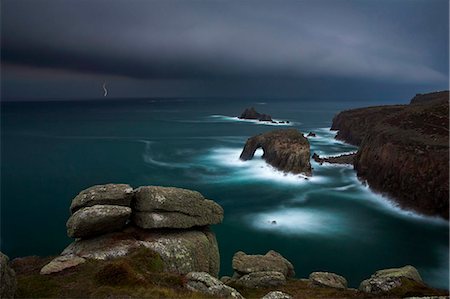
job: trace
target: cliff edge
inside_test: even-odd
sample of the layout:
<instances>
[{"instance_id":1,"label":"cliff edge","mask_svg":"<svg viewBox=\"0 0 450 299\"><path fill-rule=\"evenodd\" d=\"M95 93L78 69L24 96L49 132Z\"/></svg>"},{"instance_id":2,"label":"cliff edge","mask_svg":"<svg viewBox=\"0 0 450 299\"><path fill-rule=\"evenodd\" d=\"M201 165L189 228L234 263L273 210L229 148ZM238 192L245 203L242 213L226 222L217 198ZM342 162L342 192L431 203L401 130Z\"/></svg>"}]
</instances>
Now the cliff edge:
<instances>
[{"instance_id":1,"label":"cliff edge","mask_svg":"<svg viewBox=\"0 0 450 299\"><path fill-rule=\"evenodd\" d=\"M343 111L334 117L331 130L338 130L336 138L360 147L355 158L354 167L359 177L367 181L374 190L384 193L392 197L403 207L428 215L439 216L449 220L449 91L414 96L409 105L401 105L379 106Z\"/></svg>"}]
</instances>

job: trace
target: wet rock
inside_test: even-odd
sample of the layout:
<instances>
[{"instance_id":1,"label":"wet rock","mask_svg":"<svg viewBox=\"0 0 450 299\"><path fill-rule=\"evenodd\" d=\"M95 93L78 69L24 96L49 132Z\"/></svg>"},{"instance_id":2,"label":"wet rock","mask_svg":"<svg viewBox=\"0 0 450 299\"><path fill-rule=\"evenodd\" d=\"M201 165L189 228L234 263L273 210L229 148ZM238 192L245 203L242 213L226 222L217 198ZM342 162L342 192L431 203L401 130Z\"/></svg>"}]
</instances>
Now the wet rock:
<instances>
[{"instance_id":1,"label":"wet rock","mask_svg":"<svg viewBox=\"0 0 450 299\"><path fill-rule=\"evenodd\" d=\"M64 255L66 256L61 256L57 257L50 262L41 269L40 274L46 275L49 274L60 272L66 269L74 267L85 262L86 261L84 258L72 255Z\"/></svg>"},{"instance_id":2,"label":"wet rock","mask_svg":"<svg viewBox=\"0 0 450 299\"><path fill-rule=\"evenodd\" d=\"M266 295L261 298L262 299L291 299L292 297L292 296L286 293L279 291L273 291L266 294Z\"/></svg>"},{"instance_id":3,"label":"wet rock","mask_svg":"<svg viewBox=\"0 0 450 299\"><path fill-rule=\"evenodd\" d=\"M89 259L95 259L104 260L126 255L131 251L142 246L151 249L159 254L164 262L164 266L166 271L184 274L191 272L207 272L217 278L220 264L219 252L217 242L214 233L207 229L197 230L172 230L168 231L156 230L145 230L133 227L129 227L120 232L116 232L84 240L78 240L69 245L60 255L73 255Z\"/></svg>"},{"instance_id":4,"label":"wet rock","mask_svg":"<svg viewBox=\"0 0 450 299\"><path fill-rule=\"evenodd\" d=\"M133 196L133 189L127 184L106 184L104 185L99 185L93 186L82 191L74 198L71 204L70 209L72 213L73 213L82 208L97 205L116 205L129 207L131 200Z\"/></svg>"},{"instance_id":5,"label":"wet rock","mask_svg":"<svg viewBox=\"0 0 450 299\"><path fill-rule=\"evenodd\" d=\"M238 117L241 119L252 119L262 121L267 121L272 122L272 118L270 115L266 114L262 114L256 111L254 107L250 107L252 108L246 108L243 113Z\"/></svg>"},{"instance_id":6,"label":"wet rock","mask_svg":"<svg viewBox=\"0 0 450 299\"><path fill-rule=\"evenodd\" d=\"M9 258L0 251L0 298L14 298L15 292L16 292L17 284L15 272L9 265Z\"/></svg>"},{"instance_id":7,"label":"wet rock","mask_svg":"<svg viewBox=\"0 0 450 299\"><path fill-rule=\"evenodd\" d=\"M310 274L309 279L310 283L308 284L313 287L328 287L342 289L346 289L347 287L347 280L343 277L339 275L333 273L325 272L314 272Z\"/></svg>"},{"instance_id":8,"label":"wet rock","mask_svg":"<svg viewBox=\"0 0 450 299\"><path fill-rule=\"evenodd\" d=\"M306 175L311 175L310 154L310 146L308 141L297 129L283 129L272 131L251 137L247 141L239 158L244 161L251 160L253 157L255 152L258 148L262 148L264 152L263 158L266 162L279 170L296 174L302 173Z\"/></svg>"},{"instance_id":9,"label":"wet rock","mask_svg":"<svg viewBox=\"0 0 450 299\"><path fill-rule=\"evenodd\" d=\"M242 275L251 273L255 272L266 271L273 271L282 273L285 277L289 278L295 276L294 268L292 264L280 254L272 250L263 255L248 255L241 251L237 252L233 257L232 264L233 269L238 273Z\"/></svg>"},{"instance_id":10,"label":"wet rock","mask_svg":"<svg viewBox=\"0 0 450 299\"><path fill-rule=\"evenodd\" d=\"M216 296L222 298L234 298L243 299L243 296L239 292L232 288L226 285L218 279L213 277L209 274L204 272L190 272L185 277L187 281L186 286L189 290L199 292L211 296Z\"/></svg>"},{"instance_id":11,"label":"wet rock","mask_svg":"<svg viewBox=\"0 0 450 299\"><path fill-rule=\"evenodd\" d=\"M133 210L132 221L139 227L147 229L156 228L188 228L196 226L203 226L222 222L223 218L223 211L222 207L213 201L204 198L199 192L185 189L170 187L146 186L138 188L135 192L135 200L133 206Z\"/></svg>"},{"instance_id":12,"label":"wet rock","mask_svg":"<svg viewBox=\"0 0 450 299\"><path fill-rule=\"evenodd\" d=\"M336 156L333 156L321 158L320 156L315 153L314 153L312 157L313 160L322 165L325 161L325 163L336 164L346 164L353 165L356 155L356 153L344 154Z\"/></svg>"},{"instance_id":13,"label":"wet rock","mask_svg":"<svg viewBox=\"0 0 450 299\"><path fill-rule=\"evenodd\" d=\"M307 136L308 137L316 137L316 134L313 132L309 132Z\"/></svg>"},{"instance_id":14,"label":"wet rock","mask_svg":"<svg viewBox=\"0 0 450 299\"><path fill-rule=\"evenodd\" d=\"M112 205L95 205L77 210L69 219L66 224L68 236L74 238L86 238L119 230L123 228L127 222L131 214L131 209L127 207Z\"/></svg>"},{"instance_id":15,"label":"wet rock","mask_svg":"<svg viewBox=\"0 0 450 299\"><path fill-rule=\"evenodd\" d=\"M286 283L286 279L284 275L280 272L272 271L261 271L257 272L253 272L242 276L234 282L236 284L247 288L251 288L270 287L283 285Z\"/></svg>"},{"instance_id":16,"label":"wet rock","mask_svg":"<svg viewBox=\"0 0 450 299\"><path fill-rule=\"evenodd\" d=\"M403 286L404 284L423 285L423 282L416 268L412 266L408 265L401 268L396 268L380 270L376 272L368 279L362 281L359 287L359 290L367 293L378 294L391 291L396 288Z\"/></svg>"}]
</instances>

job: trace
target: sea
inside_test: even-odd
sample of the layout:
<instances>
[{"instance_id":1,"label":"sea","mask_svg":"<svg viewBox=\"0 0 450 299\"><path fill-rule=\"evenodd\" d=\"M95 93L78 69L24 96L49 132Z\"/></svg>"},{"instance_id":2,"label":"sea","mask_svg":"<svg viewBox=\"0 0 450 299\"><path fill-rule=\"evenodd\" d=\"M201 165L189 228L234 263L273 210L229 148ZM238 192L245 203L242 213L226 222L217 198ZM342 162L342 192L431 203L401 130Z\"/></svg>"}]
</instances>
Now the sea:
<instances>
[{"instance_id":1,"label":"sea","mask_svg":"<svg viewBox=\"0 0 450 299\"><path fill-rule=\"evenodd\" d=\"M336 132L330 130L333 117L341 110L390 103L377 101L315 101L288 99L141 98L137 99L19 102L1 102L1 251L13 258L32 255L46 256L59 254L72 240L67 237L65 224L68 218L70 201L82 190L93 185L109 183L127 183L134 187L145 185L173 186L197 190L207 198L218 202L224 209L224 222L212 227L217 236L221 257L221 275L232 275L231 261L235 252L243 251L249 254L264 254L270 250L278 251L293 263L298 278L306 278L313 271L335 272L347 278L350 287L356 287L378 269L415 265L426 283L434 287L449 289L449 222L400 209L390 198L373 192L367 184L358 179L352 166L319 164L312 161L313 175L309 178L281 172L266 164L259 149L252 161L240 161L239 156L248 137L275 129L295 128L304 133L314 132L317 136L309 138L312 152L324 156L355 152L356 147L334 139ZM246 108L252 106L278 120L288 121L287 125L241 120L236 117Z\"/></svg>"}]
</instances>

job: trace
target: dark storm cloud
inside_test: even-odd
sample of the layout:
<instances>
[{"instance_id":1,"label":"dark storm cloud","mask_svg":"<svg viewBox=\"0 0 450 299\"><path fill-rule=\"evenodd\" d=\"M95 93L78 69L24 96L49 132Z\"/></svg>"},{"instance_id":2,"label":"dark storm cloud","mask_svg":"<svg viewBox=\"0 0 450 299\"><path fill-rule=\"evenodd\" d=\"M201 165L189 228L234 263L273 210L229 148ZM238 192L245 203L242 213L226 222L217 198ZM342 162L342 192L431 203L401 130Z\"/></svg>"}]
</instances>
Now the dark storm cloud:
<instances>
[{"instance_id":1,"label":"dark storm cloud","mask_svg":"<svg viewBox=\"0 0 450 299\"><path fill-rule=\"evenodd\" d=\"M309 78L363 80L369 80L403 84L425 83L445 86L448 78L448 0L334 1L193 1L67 0L63 1L49 0L3 0L2 5L2 61L4 66L18 65L38 68L57 69L97 75L109 75L142 79L226 80L230 82L238 80L281 79L292 80Z\"/></svg>"}]
</instances>

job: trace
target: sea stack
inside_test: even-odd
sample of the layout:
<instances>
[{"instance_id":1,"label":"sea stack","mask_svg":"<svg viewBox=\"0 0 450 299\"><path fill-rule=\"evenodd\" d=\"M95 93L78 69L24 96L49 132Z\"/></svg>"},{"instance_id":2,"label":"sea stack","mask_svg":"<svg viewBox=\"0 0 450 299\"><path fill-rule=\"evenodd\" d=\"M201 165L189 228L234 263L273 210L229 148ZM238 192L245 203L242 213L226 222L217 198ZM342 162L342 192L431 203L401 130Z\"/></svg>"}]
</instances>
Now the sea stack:
<instances>
[{"instance_id":1,"label":"sea stack","mask_svg":"<svg viewBox=\"0 0 450 299\"><path fill-rule=\"evenodd\" d=\"M255 152L258 148L262 148L264 152L263 158L267 163L280 170L286 172L290 172L294 174L303 174L309 176L312 174L310 159L310 145L307 139L297 129L283 129L272 131L254 136L248 139L239 158L244 161L251 160L253 157Z\"/></svg>"},{"instance_id":2,"label":"sea stack","mask_svg":"<svg viewBox=\"0 0 450 299\"><path fill-rule=\"evenodd\" d=\"M266 114L262 114L256 111L257 110L253 107L249 108L246 108L239 117L241 119L248 119L255 120L272 122L273 121L271 115Z\"/></svg>"}]
</instances>

